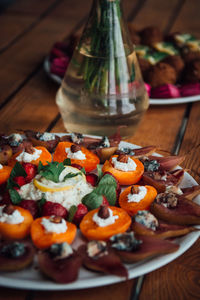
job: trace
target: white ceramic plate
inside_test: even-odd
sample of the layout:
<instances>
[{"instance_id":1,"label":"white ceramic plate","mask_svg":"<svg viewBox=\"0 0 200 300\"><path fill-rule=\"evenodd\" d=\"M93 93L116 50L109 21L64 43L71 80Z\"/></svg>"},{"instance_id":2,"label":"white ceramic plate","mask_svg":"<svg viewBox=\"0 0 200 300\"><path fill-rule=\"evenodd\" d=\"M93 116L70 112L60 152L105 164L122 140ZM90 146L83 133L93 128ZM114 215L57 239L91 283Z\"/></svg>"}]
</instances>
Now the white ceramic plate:
<instances>
[{"instance_id":1,"label":"white ceramic plate","mask_svg":"<svg viewBox=\"0 0 200 300\"><path fill-rule=\"evenodd\" d=\"M193 102L200 101L200 95L196 95L194 96L184 97L176 98L158 99L154 99L150 98L149 101L150 105L170 105L188 103ZM48 57L47 57L44 62L44 69L47 74L52 80L60 85L62 81L61 77L51 73L50 70L50 65Z\"/></svg>"},{"instance_id":2,"label":"white ceramic plate","mask_svg":"<svg viewBox=\"0 0 200 300\"><path fill-rule=\"evenodd\" d=\"M159 99L154 99L150 98L149 101L151 105L167 105L180 104L193 102L200 101L200 95L194 95L196 96L185 97L175 98Z\"/></svg>"},{"instance_id":3,"label":"white ceramic plate","mask_svg":"<svg viewBox=\"0 0 200 300\"><path fill-rule=\"evenodd\" d=\"M111 275L104 275L93 272L88 271L82 268L81 268L78 280L73 283L67 284L58 284L51 281L42 276L37 266L37 261L35 260L32 266L24 270L17 272L7 273L9 272L0 273L0 285L8 287L25 289L48 290L66 290L79 289L90 288L100 286L107 285L119 282L124 280L124 279ZM186 236L176 239L180 246L179 250L174 253L165 255L161 255L148 260L144 260L135 264L126 265L128 269L130 279L143 275L159 268L163 266L172 261L178 257L193 245L198 238L200 233L199 231L198 231L187 234ZM186 171L184 177L179 187L189 187L198 184ZM118 148L125 147L139 148L139 146L124 142L121 142ZM80 240L81 239L77 238L74 243L75 249L79 243L80 245ZM200 203L200 196L195 198L195 202Z\"/></svg>"}]
</instances>

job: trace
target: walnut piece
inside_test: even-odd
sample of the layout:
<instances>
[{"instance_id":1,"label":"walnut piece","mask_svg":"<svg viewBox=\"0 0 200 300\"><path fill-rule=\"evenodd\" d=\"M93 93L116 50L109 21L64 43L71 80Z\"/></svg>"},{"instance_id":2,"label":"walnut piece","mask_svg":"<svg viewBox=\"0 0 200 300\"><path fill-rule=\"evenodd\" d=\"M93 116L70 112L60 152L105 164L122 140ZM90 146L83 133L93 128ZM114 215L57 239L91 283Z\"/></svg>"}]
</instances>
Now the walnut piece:
<instances>
[{"instance_id":1,"label":"walnut piece","mask_svg":"<svg viewBox=\"0 0 200 300\"><path fill-rule=\"evenodd\" d=\"M62 223L62 217L58 216L52 216L51 215L50 220L52 223L56 223L57 224Z\"/></svg>"},{"instance_id":2,"label":"walnut piece","mask_svg":"<svg viewBox=\"0 0 200 300\"><path fill-rule=\"evenodd\" d=\"M124 163L127 163L128 161L128 155L124 154L120 154L117 158L117 161Z\"/></svg>"},{"instance_id":3,"label":"walnut piece","mask_svg":"<svg viewBox=\"0 0 200 300\"><path fill-rule=\"evenodd\" d=\"M110 214L108 208L109 207L105 205L101 205L98 212L98 217L99 217L103 219L105 219L109 218Z\"/></svg>"},{"instance_id":4,"label":"walnut piece","mask_svg":"<svg viewBox=\"0 0 200 300\"><path fill-rule=\"evenodd\" d=\"M139 187L137 186L132 186L131 189L131 194L138 194L139 192Z\"/></svg>"},{"instance_id":5,"label":"walnut piece","mask_svg":"<svg viewBox=\"0 0 200 300\"><path fill-rule=\"evenodd\" d=\"M12 214L15 210L14 206L12 205L6 205L3 209L3 213L5 213L9 215L13 215Z\"/></svg>"},{"instance_id":6,"label":"walnut piece","mask_svg":"<svg viewBox=\"0 0 200 300\"><path fill-rule=\"evenodd\" d=\"M72 147L70 149L72 153L73 153L77 152L81 150L81 146L79 145L74 144L70 146Z\"/></svg>"},{"instance_id":7,"label":"walnut piece","mask_svg":"<svg viewBox=\"0 0 200 300\"><path fill-rule=\"evenodd\" d=\"M26 143L25 146L25 152L30 153L28 154L33 154L35 151L34 147L30 144L28 143Z\"/></svg>"},{"instance_id":8,"label":"walnut piece","mask_svg":"<svg viewBox=\"0 0 200 300\"><path fill-rule=\"evenodd\" d=\"M156 200L157 203L162 205L166 207L167 208L174 208L176 207L178 203L178 199L175 193L171 192L166 192L168 193L161 193L157 195Z\"/></svg>"}]
</instances>

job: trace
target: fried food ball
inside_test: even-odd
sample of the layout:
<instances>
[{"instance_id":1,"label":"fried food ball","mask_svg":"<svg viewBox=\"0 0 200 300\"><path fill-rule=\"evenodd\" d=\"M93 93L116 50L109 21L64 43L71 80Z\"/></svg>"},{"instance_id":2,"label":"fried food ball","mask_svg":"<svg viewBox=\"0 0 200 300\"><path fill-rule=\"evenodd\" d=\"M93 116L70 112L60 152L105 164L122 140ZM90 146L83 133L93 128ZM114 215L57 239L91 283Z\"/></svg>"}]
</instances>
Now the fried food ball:
<instances>
[{"instance_id":1,"label":"fried food ball","mask_svg":"<svg viewBox=\"0 0 200 300\"><path fill-rule=\"evenodd\" d=\"M175 84L175 83L177 79L177 75L175 70L171 65L161 62L151 67L147 75L147 81L151 86L152 88L156 88L155 87L167 84Z\"/></svg>"},{"instance_id":2,"label":"fried food ball","mask_svg":"<svg viewBox=\"0 0 200 300\"><path fill-rule=\"evenodd\" d=\"M149 46L153 46L153 44L160 42L163 40L163 35L159 28L154 26L150 26L145 28L140 32L141 40L141 44L147 45Z\"/></svg>"},{"instance_id":3,"label":"fried food ball","mask_svg":"<svg viewBox=\"0 0 200 300\"><path fill-rule=\"evenodd\" d=\"M183 54L182 55L185 62L185 63L189 63L195 60L200 60L200 52L198 51L183 51Z\"/></svg>"},{"instance_id":4,"label":"fried food ball","mask_svg":"<svg viewBox=\"0 0 200 300\"><path fill-rule=\"evenodd\" d=\"M178 77L183 70L185 65L185 64L183 60L180 55L172 55L174 56L169 56L165 58L165 59L161 61L165 63L166 63L173 67L176 70Z\"/></svg>"},{"instance_id":5,"label":"fried food ball","mask_svg":"<svg viewBox=\"0 0 200 300\"><path fill-rule=\"evenodd\" d=\"M189 83L196 83L200 82L200 60L196 60L192 61L189 65L188 63L184 71L183 77L183 81Z\"/></svg>"}]
</instances>

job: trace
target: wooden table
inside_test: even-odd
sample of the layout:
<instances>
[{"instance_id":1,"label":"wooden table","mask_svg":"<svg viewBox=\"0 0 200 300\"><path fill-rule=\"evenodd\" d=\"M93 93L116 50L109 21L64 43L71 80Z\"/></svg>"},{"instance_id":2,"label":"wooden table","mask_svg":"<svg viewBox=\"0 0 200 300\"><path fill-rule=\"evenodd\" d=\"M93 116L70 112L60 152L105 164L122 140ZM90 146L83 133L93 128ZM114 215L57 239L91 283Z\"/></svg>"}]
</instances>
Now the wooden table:
<instances>
[{"instance_id":1,"label":"wooden table","mask_svg":"<svg viewBox=\"0 0 200 300\"><path fill-rule=\"evenodd\" d=\"M14 131L19 128L41 131L64 132L64 127L55 102L55 96L58 86L47 77L43 69L43 60L54 42L63 39L73 32L78 31L86 19L92 1L70 0L19 0L13 2L0 16L0 132ZM128 140L142 146L154 144L167 151L178 154L185 154L186 158L182 166L190 170L191 175L199 182L200 168L199 160L200 124L200 101L195 103L166 106L151 106L145 116L136 134ZM199 239L187 252L173 262L145 276L143 282L139 296L139 300L148 299L200 299L200 257L199 253L200 241ZM125 15L129 21L133 21L137 28L141 28L148 25L158 25L165 33L173 31L191 32L200 38L200 25L199 20L200 0L175 0L171 1L149 0L124 0ZM126 300L130 299L138 280L133 280L108 286L76 291L52 292L46 292L19 290L4 288L0 288L0 300L25 300L56 299L63 300L67 299L74 300L82 299L103 300Z\"/></svg>"}]
</instances>

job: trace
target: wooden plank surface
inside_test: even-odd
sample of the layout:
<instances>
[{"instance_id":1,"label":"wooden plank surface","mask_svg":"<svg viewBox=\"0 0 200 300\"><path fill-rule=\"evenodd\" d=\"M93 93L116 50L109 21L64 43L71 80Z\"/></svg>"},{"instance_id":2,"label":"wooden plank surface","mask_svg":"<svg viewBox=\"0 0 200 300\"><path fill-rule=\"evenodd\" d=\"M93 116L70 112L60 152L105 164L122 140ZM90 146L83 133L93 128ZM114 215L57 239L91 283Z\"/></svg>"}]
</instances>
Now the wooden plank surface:
<instances>
[{"instance_id":1,"label":"wooden plank surface","mask_svg":"<svg viewBox=\"0 0 200 300\"><path fill-rule=\"evenodd\" d=\"M66 299L73 300L94 300L111 300L115 299L120 300L126 300L130 299L131 287L130 281L125 281L127 282L122 282L117 284L105 286L103 287L94 288L81 290L67 291L55 292L56 293L48 292L38 292L34 293L34 295L33 300L41 300L45 299L52 300L68 300Z\"/></svg>"},{"instance_id":2,"label":"wooden plank surface","mask_svg":"<svg viewBox=\"0 0 200 300\"><path fill-rule=\"evenodd\" d=\"M44 57L54 42L57 40L63 39L66 34L71 32L73 29L88 12L91 2L91 1L84 2L77 0L64 0L45 18L35 27L25 35L5 52L0 57L0 62L1 66L0 73L0 82L1 86L0 103L4 102L11 94L15 92L24 81L42 64ZM76 5L80 9L75 10ZM67 18L66 15L66 10L67 12Z\"/></svg>"},{"instance_id":3,"label":"wooden plank surface","mask_svg":"<svg viewBox=\"0 0 200 300\"><path fill-rule=\"evenodd\" d=\"M7 288L0 287L0 300L25 300L28 294L28 291L24 290L19 290L15 289Z\"/></svg>"},{"instance_id":4,"label":"wooden plank surface","mask_svg":"<svg viewBox=\"0 0 200 300\"><path fill-rule=\"evenodd\" d=\"M181 300L190 300L199 299L200 292L199 277L199 273L200 258L199 254L200 240L198 240L191 248L190 250L186 252L181 256L174 261L162 268L148 274L145 278L145 280L138 300L150 299L155 300L172 300L176 299Z\"/></svg>"},{"instance_id":5,"label":"wooden plank surface","mask_svg":"<svg viewBox=\"0 0 200 300\"><path fill-rule=\"evenodd\" d=\"M5 50L18 39L29 30L35 26L40 19L52 8L52 4L55 5L58 0L42 0L44 1L36 0L23 0L18 2L17 7L16 4L9 6L7 10L1 15L0 20L0 53Z\"/></svg>"},{"instance_id":6,"label":"wooden plank surface","mask_svg":"<svg viewBox=\"0 0 200 300\"><path fill-rule=\"evenodd\" d=\"M135 18L134 17L133 23L136 29L140 30L145 27L150 26L159 26L160 30L165 30L165 29L168 25L171 19L171 17L176 9L178 4L179 4L180 0L169 1L149 0L148 0L139 12Z\"/></svg>"},{"instance_id":7,"label":"wooden plank surface","mask_svg":"<svg viewBox=\"0 0 200 300\"><path fill-rule=\"evenodd\" d=\"M181 144L180 154L186 155L186 159L183 164L185 168L190 170L190 174L194 177L196 181L200 184L200 165L199 161L200 141L200 129L199 131L200 125L200 102L196 103L194 103L191 110L190 115L185 134L182 145Z\"/></svg>"}]
</instances>

